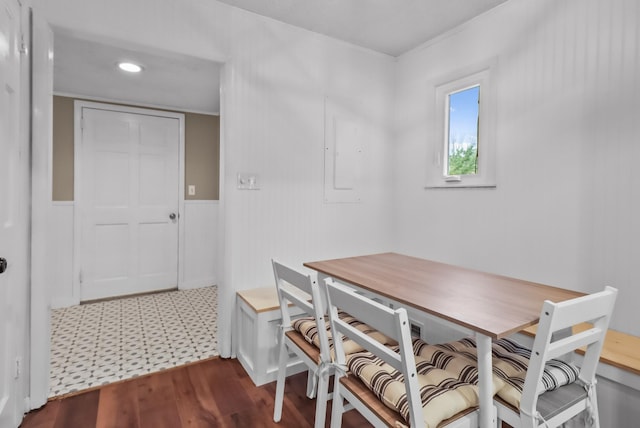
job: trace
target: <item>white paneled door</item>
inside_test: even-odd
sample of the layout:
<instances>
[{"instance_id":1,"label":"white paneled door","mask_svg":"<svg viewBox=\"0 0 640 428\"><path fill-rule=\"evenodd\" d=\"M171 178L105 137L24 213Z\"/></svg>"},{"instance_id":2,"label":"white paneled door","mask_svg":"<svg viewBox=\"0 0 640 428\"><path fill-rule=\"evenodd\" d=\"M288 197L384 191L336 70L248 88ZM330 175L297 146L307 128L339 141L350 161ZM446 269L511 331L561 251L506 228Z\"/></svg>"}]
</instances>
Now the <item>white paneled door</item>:
<instances>
[{"instance_id":1,"label":"white paneled door","mask_svg":"<svg viewBox=\"0 0 640 428\"><path fill-rule=\"evenodd\" d=\"M179 159L183 118L179 115L171 116L135 113L135 109L121 111L81 106L81 147L76 150L80 174L76 179L78 217L75 221L80 222L80 242L76 252L79 262L80 299L84 301L101 298L176 288L178 279L178 255L180 180Z\"/></svg>"},{"instance_id":2,"label":"white paneled door","mask_svg":"<svg viewBox=\"0 0 640 428\"><path fill-rule=\"evenodd\" d=\"M18 419L15 374L16 339L14 335L18 327L14 322L15 318L12 314L19 309L17 292L20 285L16 279L14 267L20 256L15 249L20 248L17 213L20 201L18 193L20 172L18 168L20 153L19 117L20 105L19 93L20 87L20 64L19 41L20 24L19 7L15 0L2 0L0 12L0 273L0 328L0 427L16 427Z\"/></svg>"}]
</instances>

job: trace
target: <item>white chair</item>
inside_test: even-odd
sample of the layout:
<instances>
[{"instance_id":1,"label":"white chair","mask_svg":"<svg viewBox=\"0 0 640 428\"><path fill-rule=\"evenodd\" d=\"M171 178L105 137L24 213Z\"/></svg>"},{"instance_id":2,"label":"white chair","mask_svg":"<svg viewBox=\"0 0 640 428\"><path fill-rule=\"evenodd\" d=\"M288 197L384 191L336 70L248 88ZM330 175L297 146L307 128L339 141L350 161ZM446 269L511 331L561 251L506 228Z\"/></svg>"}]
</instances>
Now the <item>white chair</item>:
<instances>
[{"instance_id":1,"label":"white chair","mask_svg":"<svg viewBox=\"0 0 640 428\"><path fill-rule=\"evenodd\" d=\"M519 410L496 397L494 401L498 412L498 418L515 428L526 428L539 427L550 428L557 427L585 410L588 421L585 426L599 427L596 391L596 370L618 290L607 286L604 291L558 303L546 301L543 306L538 327L526 373ZM552 359L560 359L581 347L587 347L580 369L577 381L550 391L539 393L539 387L546 364ZM571 327L585 322L592 323L593 327L585 331L573 333Z\"/></svg>"},{"instance_id":2,"label":"white chair","mask_svg":"<svg viewBox=\"0 0 640 428\"><path fill-rule=\"evenodd\" d=\"M326 328L317 328L320 349L306 341L302 334L291 328L291 321L290 308L295 307L299 308L306 314L315 318L316 325L325 326L325 306L323 296L320 292L317 282L314 276L303 274L291 268L272 260L277 290L282 316L282 325L280 339L279 369L277 379L276 393L273 420L278 423L281 419L287 366L290 352L294 352L309 368L307 394L310 399L316 394L315 428L324 428L325 423L326 403L329 398L328 389L328 377L331 373L331 359Z\"/></svg>"},{"instance_id":3,"label":"white chair","mask_svg":"<svg viewBox=\"0 0 640 428\"><path fill-rule=\"evenodd\" d=\"M352 339L370 353L352 354L351 358L374 359L378 358L399 372L404 380L404 392L398 383L392 388L396 391L407 396L400 401L408 403L406 407L411 428L424 427L425 423L421 394L410 332L410 324L405 308L399 308L394 310L357 293L351 288L327 278L325 283L331 328L335 349L335 369L331 423L332 428L341 427L343 413L353 407L360 413L375 427L394 427L408 423L396 409L392 409L383 403L369 387L353 373L346 374L346 358L341 339L346 338ZM338 307L377 330L398 342L399 352L384 345L340 319L338 315ZM477 427L478 421L475 407L461 412L437 426L464 427ZM349 403L349 409L345 406L344 399ZM372 367L380 364L373 362ZM398 377L392 377L397 381Z\"/></svg>"}]
</instances>

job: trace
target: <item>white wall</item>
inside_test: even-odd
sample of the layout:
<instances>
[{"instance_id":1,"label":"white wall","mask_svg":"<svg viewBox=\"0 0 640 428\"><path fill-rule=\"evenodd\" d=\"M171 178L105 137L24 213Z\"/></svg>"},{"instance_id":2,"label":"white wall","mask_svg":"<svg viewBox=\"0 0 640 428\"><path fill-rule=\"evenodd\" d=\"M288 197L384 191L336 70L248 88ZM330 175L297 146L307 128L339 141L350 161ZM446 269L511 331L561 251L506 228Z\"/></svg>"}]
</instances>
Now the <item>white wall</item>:
<instances>
[{"instance_id":1,"label":"white wall","mask_svg":"<svg viewBox=\"0 0 640 428\"><path fill-rule=\"evenodd\" d=\"M47 284L52 308L60 308L79 304L80 298L77 292L74 292L73 265L74 221L74 201L53 201L48 209L46 239L46 252L48 256L46 260L48 276Z\"/></svg>"},{"instance_id":2,"label":"white wall","mask_svg":"<svg viewBox=\"0 0 640 428\"><path fill-rule=\"evenodd\" d=\"M180 285L181 289L204 287L217 284L217 267L215 263L217 259L218 229L218 201L208 200L187 200L184 204L184 263L182 280Z\"/></svg>"},{"instance_id":3,"label":"white wall","mask_svg":"<svg viewBox=\"0 0 640 428\"><path fill-rule=\"evenodd\" d=\"M220 209L221 269L218 273L220 292L220 349L222 356L231 355L231 325L236 290L273 285L269 261L272 256L293 264L321 258L387 250L391 241L391 223L392 145L390 135L394 59L358 48L215 2L156 0L127 1L37 0L35 5L53 25L117 40L133 40L139 44L225 62L221 113L222 123L222 183ZM322 204L323 183L324 101L326 95L356 112L364 124L365 137L363 202L359 204ZM238 172L259 173L261 191L236 190L236 176Z\"/></svg>"},{"instance_id":4,"label":"white wall","mask_svg":"<svg viewBox=\"0 0 640 428\"><path fill-rule=\"evenodd\" d=\"M636 305L640 298L636 267L640 254L640 178L636 172L640 153L640 66L640 4L635 0L548 0L541 1L511 0L452 32L399 58L397 80L395 220L396 251L587 292L611 285L621 289L612 328L640 336ZM456 70L494 57L499 61L494 81L497 85L497 189L425 189L426 142L431 136L431 118L434 112L433 80Z\"/></svg>"},{"instance_id":5,"label":"white wall","mask_svg":"<svg viewBox=\"0 0 640 428\"><path fill-rule=\"evenodd\" d=\"M30 355L28 368L29 378L29 386L27 410L38 408L46 403L49 390L48 385L50 366L49 356L50 350L50 338L51 280L51 273L49 269L51 253L47 247L48 237L51 232L49 219L52 215L51 204L52 187L51 182L52 146L53 35L47 23L37 14L33 14L31 62L32 66L32 124L31 163L32 167L31 182L32 195L31 206L31 248L30 259L31 276L30 291L30 325L24 336L30 340ZM70 261L66 261L70 267Z\"/></svg>"},{"instance_id":6,"label":"white wall","mask_svg":"<svg viewBox=\"0 0 640 428\"><path fill-rule=\"evenodd\" d=\"M231 59L227 64L230 84L224 97L228 100L224 135L225 273L223 284L235 290L273 285L270 259L274 257L294 265L317 259L380 251L388 248L390 241L389 225L391 220L391 143L388 130L392 92L392 59L368 52L314 34L238 11L234 16ZM324 127L324 105L325 95L356 113L364 123L365 138L362 204L323 204ZM257 173L260 177L260 191L237 190L235 176L240 172ZM221 328L227 331L234 296L227 294L221 306ZM222 355L230 352L223 344Z\"/></svg>"}]
</instances>

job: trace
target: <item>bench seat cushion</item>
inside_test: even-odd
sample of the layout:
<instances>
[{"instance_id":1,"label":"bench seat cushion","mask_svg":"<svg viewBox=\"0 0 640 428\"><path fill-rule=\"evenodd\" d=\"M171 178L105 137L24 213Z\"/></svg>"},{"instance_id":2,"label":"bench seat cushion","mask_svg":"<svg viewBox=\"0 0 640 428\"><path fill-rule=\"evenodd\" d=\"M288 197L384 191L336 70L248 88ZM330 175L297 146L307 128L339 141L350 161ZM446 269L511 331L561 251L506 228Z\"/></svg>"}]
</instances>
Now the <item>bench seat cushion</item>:
<instances>
[{"instance_id":1,"label":"bench seat cushion","mask_svg":"<svg viewBox=\"0 0 640 428\"><path fill-rule=\"evenodd\" d=\"M365 324L343 311L339 311L339 318L357 329L373 338L379 342L386 345L393 345L397 343L394 340ZM292 321L292 328L302 334L308 342L313 344L319 348L319 338L316 323L314 317L303 317ZM343 341L343 347L346 355L361 351L364 349L353 340L347 339ZM328 316L325 322L325 327L328 336L330 348L333 349L333 342Z\"/></svg>"}]
</instances>

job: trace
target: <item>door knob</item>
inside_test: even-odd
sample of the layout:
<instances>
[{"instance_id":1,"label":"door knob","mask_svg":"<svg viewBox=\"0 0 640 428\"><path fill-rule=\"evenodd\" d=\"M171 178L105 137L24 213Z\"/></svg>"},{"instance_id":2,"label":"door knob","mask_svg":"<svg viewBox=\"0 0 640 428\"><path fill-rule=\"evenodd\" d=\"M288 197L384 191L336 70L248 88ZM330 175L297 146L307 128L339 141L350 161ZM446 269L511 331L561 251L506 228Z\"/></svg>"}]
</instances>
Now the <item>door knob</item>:
<instances>
[{"instance_id":1,"label":"door knob","mask_svg":"<svg viewBox=\"0 0 640 428\"><path fill-rule=\"evenodd\" d=\"M0 258L0 274L4 273L6 271L8 264L6 259L4 258Z\"/></svg>"},{"instance_id":2,"label":"door knob","mask_svg":"<svg viewBox=\"0 0 640 428\"><path fill-rule=\"evenodd\" d=\"M175 220L176 219L176 215L175 213L171 213L169 216L169 217L171 220Z\"/></svg>"}]
</instances>

